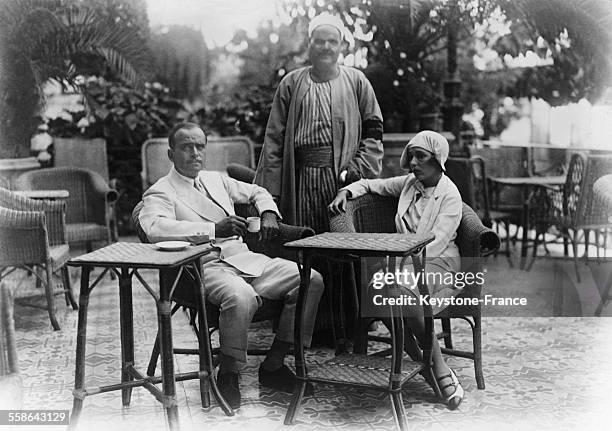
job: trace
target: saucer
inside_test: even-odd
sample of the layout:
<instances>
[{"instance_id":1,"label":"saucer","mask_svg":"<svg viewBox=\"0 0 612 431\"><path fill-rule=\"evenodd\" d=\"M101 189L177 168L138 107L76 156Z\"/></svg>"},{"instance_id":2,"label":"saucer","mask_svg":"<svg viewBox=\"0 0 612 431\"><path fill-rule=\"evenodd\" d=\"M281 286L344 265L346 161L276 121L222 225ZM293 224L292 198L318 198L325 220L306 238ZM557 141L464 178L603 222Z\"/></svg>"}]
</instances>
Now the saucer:
<instances>
[{"instance_id":1,"label":"saucer","mask_svg":"<svg viewBox=\"0 0 612 431\"><path fill-rule=\"evenodd\" d=\"M161 242L155 243L155 245L159 250L168 251L179 251L184 249L190 245L190 243L185 241L165 241Z\"/></svg>"}]
</instances>

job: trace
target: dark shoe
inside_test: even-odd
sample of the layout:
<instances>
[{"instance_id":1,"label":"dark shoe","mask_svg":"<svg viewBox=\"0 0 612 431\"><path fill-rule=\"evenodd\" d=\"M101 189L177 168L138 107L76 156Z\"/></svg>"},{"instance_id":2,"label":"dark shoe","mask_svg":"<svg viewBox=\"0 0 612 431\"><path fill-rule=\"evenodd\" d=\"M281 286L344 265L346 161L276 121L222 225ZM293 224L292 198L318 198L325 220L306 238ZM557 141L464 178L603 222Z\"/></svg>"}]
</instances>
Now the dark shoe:
<instances>
[{"instance_id":1,"label":"dark shoe","mask_svg":"<svg viewBox=\"0 0 612 431\"><path fill-rule=\"evenodd\" d=\"M288 393L293 393L295 389L297 381L296 375L285 365L276 370L272 371L266 370L261 366L259 367L258 378L260 384L265 387ZM312 384L308 383L305 390L304 395L309 396L313 395L314 391Z\"/></svg>"},{"instance_id":2,"label":"dark shoe","mask_svg":"<svg viewBox=\"0 0 612 431\"><path fill-rule=\"evenodd\" d=\"M238 380L239 380L239 374L235 372L226 372L228 373L218 374L217 377L217 384L220 392L223 397L230 406L231 408L235 410L239 408L241 404L241 397Z\"/></svg>"}]
</instances>

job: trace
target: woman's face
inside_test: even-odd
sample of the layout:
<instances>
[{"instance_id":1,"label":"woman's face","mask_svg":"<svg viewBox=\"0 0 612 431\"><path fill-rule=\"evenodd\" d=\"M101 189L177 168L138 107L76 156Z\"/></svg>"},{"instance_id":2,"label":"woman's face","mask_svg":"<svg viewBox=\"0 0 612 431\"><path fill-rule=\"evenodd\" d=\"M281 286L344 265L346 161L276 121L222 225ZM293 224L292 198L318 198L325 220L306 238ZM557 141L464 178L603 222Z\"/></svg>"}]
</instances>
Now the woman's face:
<instances>
[{"instance_id":1,"label":"woman's face","mask_svg":"<svg viewBox=\"0 0 612 431\"><path fill-rule=\"evenodd\" d=\"M409 160L409 164L410 170L420 182L427 186L431 186L436 184L442 171L440 166L436 160L434 154L422 148L411 148L408 150Z\"/></svg>"}]
</instances>

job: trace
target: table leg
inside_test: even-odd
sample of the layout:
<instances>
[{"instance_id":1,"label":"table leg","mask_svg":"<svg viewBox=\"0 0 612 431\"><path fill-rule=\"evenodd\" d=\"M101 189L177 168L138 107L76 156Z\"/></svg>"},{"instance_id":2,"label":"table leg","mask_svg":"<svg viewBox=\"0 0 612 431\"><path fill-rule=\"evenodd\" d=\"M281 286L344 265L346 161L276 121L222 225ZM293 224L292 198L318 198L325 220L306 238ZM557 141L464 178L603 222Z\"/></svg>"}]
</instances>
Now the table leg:
<instances>
[{"instance_id":1,"label":"table leg","mask_svg":"<svg viewBox=\"0 0 612 431\"><path fill-rule=\"evenodd\" d=\"M168 424L171 431L179 429L178 418L178 410L176 396L172 335L171 318L170 286L166 284L160 272L160 297L157 305L158 319L158 323L160 338L161 367L162 371L163 405L166 410Z\"/></svg>"},{"instance_id":2,"label":"table leg","mask_svg":"<svg viewBox=\"0 0 612 431\"><path fill-rule=\"evenodd\" d=\"M87 314L89 298L89 278L91 269L88 265L81 268L81 278L79 302L79 309L77 335L77 341L75 367L75 384L73 394L74 396L69 428L71 430L75 429L82 409L83 402L85 395L84 389L86 338Z\"/></svg>"},{"instance_id":3,"label":"table leg","mask_svg":"<svg viewBox=\"0 0 612 431\"><path fill-rule=\"evenodd\" d=\"M132 374L128 371L128 367L134 365L134 347L133 324L132 287L132 278L127 268L122 268L119 283L120 305L120 322L121 344L122 359L121 382L124 383L133 380ZM132 388L122 388L122 402L123 406L129 406L131 398Z\"/></svg>"},{"instance_id":4,"label":"table leg","mask_svg":"<svg viewBox=\"0 0 612 431\"><path fill-rule=\"evenodd\" d=\"M284 420L284 425L290 425L293 421L305 392L307 381L306 368L304 360L304 347L302 329L302 324L304 308L310 282L311 270L311 263L309 253L302 251L298 251L298 265L301 277L295 313L294 326L294 352L297 380L297 384L290 404Z\"/></svg>"},{"instance_id":5,"label":"table leg","mask_svg":"<svg viewBox=\"0 0 612 431\"><path fill-rule=\"evenodd\" d=\"M194 270L197 280L196 284L198 289L197 295L199 311L198 310L199 326L199 353L200 371L208 373L206 377L201 377L200 382L200 389L203 405L203 407L209 407L210 401L208 383L210 383L210 388L218 404L227 416L234 416L234 411L220 393L214 374L214 368L212 358L210 335L209 333L206 306L206 300L205 287L201 275L201 265L199 259L195 265Z\"/></svg>"}]
</instances>

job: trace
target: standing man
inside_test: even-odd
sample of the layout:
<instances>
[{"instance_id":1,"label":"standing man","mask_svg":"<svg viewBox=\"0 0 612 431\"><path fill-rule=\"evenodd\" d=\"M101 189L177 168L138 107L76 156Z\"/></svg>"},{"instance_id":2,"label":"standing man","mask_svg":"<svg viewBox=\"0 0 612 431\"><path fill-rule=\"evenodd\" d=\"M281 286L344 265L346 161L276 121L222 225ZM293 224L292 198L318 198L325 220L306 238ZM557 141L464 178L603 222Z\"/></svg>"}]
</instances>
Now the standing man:
<instances>
[{"instance_id":1,"label":"standing man","mask_svg":"<svg viewBox=\"0 0 612 431\"><path fill-rule=\"evenodd\" d=\"M321 14L314 18L309 25L309 57L312 65L290 72L280 83L274 98L266 130L262 152L257 169L255 183L264 187L278 200L281 212L288 223L312 227L318 234L329 230L327 207L334 198L339 188L362 178L376 178L380 172L383 153L382 141L383 125L382 115L372 87L363 73L356 69L339 65L337 61L342 48L345 29L340 18L327 14Z\"/></svg>"},{"instance_id":2,"label":"standing man","mask_svg":"<svg viewBox=\"0 0 612 431\"><path fill-rule=\"evenodd\" d=\"M273 343L259 369L259 382L264 386L291 393L295 385L295 375L283 362L292 345L295 309L300 281L300 275L295 262L251 252L241 238L246 230L246 220L234 213L234 203L253 203L261 215L261 234L264 241L278 235L280 215L271 195L261 187L231 179L216 172L203 170L207 139L203 130L195 123L180 123L170 131L168 156L174 164L169 173L157 181L143 196L144 205L139 216L140 225L151 242L180 237L191 240L204 235L216 240L214 251L205 258L202 268L207 300L220 307L219 330L221 356L217 380L221 393L233 409L240 407L239 372L246 361L247 341L247 330L256 311L261 304L261 297L276 300L283 300L284 304ZM319 273L313 271L304 310L303 341L309 346L317 307L323 288L323 282Z\"/></svg>"}]
</instances>

